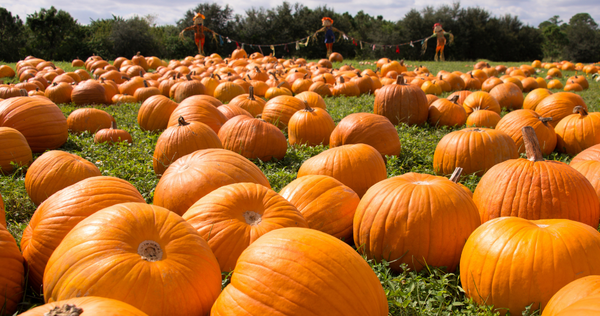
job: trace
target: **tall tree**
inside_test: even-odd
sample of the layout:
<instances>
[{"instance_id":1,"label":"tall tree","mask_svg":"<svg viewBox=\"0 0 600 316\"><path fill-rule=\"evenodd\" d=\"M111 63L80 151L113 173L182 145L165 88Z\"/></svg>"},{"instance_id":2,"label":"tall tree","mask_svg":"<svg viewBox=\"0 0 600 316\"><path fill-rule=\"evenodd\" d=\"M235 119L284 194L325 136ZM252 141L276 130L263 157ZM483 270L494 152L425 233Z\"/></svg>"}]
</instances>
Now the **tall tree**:
<instances>
[{"instance_id":1,"label":"tall tree","mask_svg":"<svg viewBox=\"0 0 600 316\"><path fill-rule=\"evenodd\" d=\"M598 29L598 25L588 13L579 13L571 17L567 31L567 36L569 40L569 44L565 49L567 58L574 61L585 62L595 62L600 60L600 33Z\"/></svg>"},{"instance_id":2,"label":"tall tree","mask_svg":"<svg viewBox=\"0 0 600 316\"><path fill-rule=\"evenodd\" d=\"M84 49L81 36L84 35L82 28L77 22L69 13L62 10L58 10L53 6L49 9L43 9L28 16L25 23L30 30L30 39L28 42L28 52L38 57L51 60L66 60L74 58L77 52Z\"/></svg>"},{"instance_id":3,"label":"tall tree","mask_svg":"<svg viewBox=\"0 0 600 316\"><path fill-rule=\"evenodd\" d=\"M17 16L12 16L11 12L0 6L0 61L9 62L14 62L19 60L20 53L25 45L26 41L25 36L25 29L22 20Z\"/></svg>"},{"instance_id":4,"label":"tall tree","mask_svg":"<svg viewBox=\"0 0 600 316\"><path fill-rule=\"evenodd\" d=\"M115 21L109 37L113 44L113 53L117 56L122 56L130 58L138 52L150 56L159 54L159 44L158 39L150 32L151 28L147 20L142 17L134 16L126 20L121 18L115 17Z\"/></svg>"}]
</instances>

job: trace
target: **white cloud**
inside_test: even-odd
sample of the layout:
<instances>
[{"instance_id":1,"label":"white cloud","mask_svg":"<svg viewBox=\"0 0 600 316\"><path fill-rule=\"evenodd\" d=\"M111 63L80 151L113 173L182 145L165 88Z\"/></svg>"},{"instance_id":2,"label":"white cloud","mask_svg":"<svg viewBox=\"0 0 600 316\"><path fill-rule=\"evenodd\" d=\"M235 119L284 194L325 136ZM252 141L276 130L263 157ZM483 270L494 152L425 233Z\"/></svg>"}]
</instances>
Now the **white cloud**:
<instances>
[{"instance_id":1,"label":"white cloud","mask_svg":"<svg viewBox=\"0 0 600 316\"><path fill-rule=\"evenodd\" d=\"M88 24L90 19L109 18L113 15L129 17L135 14L142 16L149 14L156 15L158 24L175 24L177 20L181 19L186 11L195 7L198 3L185 0L79 0L75 1L71 0L0 0L0 5L25 20L27 16L42 8L48 8L53 5L57 8L68 12L82 24ZM518 16L523 23L535 26L553 16L558 15L566 22L576 13L587 12L598 22L600 22L600 8L597 4L597 0L582 0L575 2L568 0L555 0L550 3L546 0L497 0L484 2L473 0L462 0L461 7L470 7L479 6L498 16L509 14ZM452 5L453 0L423 0L419 1L411 0L382 0L377 2L362 0L334 0L327 2L312 0L306 0L301 3L310 8L326 4L337 12L347 12L354 14L361 10L373 16L381 15L387 20L395 21L401 19L411 8L420 9L426 6L432 6L436 7L442 4ZM252 7L260 7L271 8L281 4L281 0L234 0L228 1L219 0L213 1L222 6L228 4L234 9L234 13L243 15L246 10Z\"/></svg>"}]
</instances>

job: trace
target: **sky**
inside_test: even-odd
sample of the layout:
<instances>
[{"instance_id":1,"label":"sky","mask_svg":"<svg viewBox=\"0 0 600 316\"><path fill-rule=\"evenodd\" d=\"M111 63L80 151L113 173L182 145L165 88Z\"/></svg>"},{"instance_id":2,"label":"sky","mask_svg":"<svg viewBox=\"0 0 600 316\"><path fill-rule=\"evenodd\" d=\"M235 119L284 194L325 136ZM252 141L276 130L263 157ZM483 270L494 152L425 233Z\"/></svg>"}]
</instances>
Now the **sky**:
<instances>
[{"instance_id":1,"label":"sky","mask_svg":"<svg viewBox=\"0 0 600 316\"><path fill-rule=\"evenodd\" d=\"M187 10L194 8L200 2L185 0L49 0L0 0L0 6L5 8L14 15L18 15L24 22L28 14L32 14L42 8L49 8L53 5L57 8L68 12L82 24L88 24L93 19L110 18L114 15L128 18L136 14L140 16L155 15L157 24L175 24L177 20L181 19ZM566 23L574 14L584 12L589 13L596 22L600 24L600 6L597 0L556 0L549 2L545 0L490 0L486 1L468 0L461 0L461 7L472 7L479 6L487 10L497 17L506 14L516 15L525 24L535 26L553 16L558 14ZM382 15L384 19L394 21L402 19L407 12L414 8L419 10L428 5L436 7L443 4L451 5L454 0L379 0L377 5L373 5L373 1L365 0L333 0L326 2L311 0L298 1L311 9L325 4L339 13L348 12L353 15L361 10L372 16ZM233 9L235 14L244 14L247 9L263 7L268 9L281 4L283 0L217 0L211 1L223 6L229 4ZM287 0L292 4L297 1Z\"/></svg>"}]
</instances>

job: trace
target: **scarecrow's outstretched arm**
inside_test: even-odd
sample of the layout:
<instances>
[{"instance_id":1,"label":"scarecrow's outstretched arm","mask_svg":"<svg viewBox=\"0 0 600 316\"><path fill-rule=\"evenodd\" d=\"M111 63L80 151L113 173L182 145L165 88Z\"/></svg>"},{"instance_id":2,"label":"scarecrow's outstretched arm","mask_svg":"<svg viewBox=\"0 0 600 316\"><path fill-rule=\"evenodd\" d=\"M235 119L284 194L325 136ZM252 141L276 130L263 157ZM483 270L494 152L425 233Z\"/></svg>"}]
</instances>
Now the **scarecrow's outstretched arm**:
<instances>
[{"instance_id":1,"label":"scarecrow's outstretched arm","mask_svg":"<svg viewBox=\"0 0 600 316\"><path fill-rule=\"evenodd\" d=\"M313 37L316 37L317 35L317 33L322 32L324 32L326 28L327 27L322 27L322 28L318 30L314 33Z\"/></svg>"},{"instance_id":2,"label":"scarecrow's outstretched arm","mask_svg":"<svg viewBox=\"0 0 600 316\"><path fill-rule=\"evenodd\" d=\"M422 48L421 55L422 55L426 52L427 48L427 44L428 40L437 36L438 35L434 34L433 35L424 39L422 44Z\"/></svg>"},{"instance_id":3,"label":"scarecrow's outstretched arm","mask_svg":"<svg viewBox=\"0 0 600 316\"><path fill-rule=\"evenodd\" d=\"M333 31L337 32L343 35L346 35L344 32L334 27L331 27Z\"/></svg>"},{"instance_id":4,"label":"scarecrow's outstretched arm","mask_svg":"<svg viewBox=\"0 0 600 316\"><path fill-rule=\"evenodd\" d=\"M453 43L454 39L454 37L452 33L450 32L444 32L444 35L449 35L449 45Z\"/></svg>"},{"instance_id":5,"label":"scarecrow's outstretched arm","mask_svg":"<svg viewBox=\"0 0 600 316\"><path fill-rule=\"evenodd\" d=\"M187 27L182 30L179 34L179 36L180 40L184 40L184 33L185 31L194 30L195 26L193 25L188 27Z\"/></svg>"}]
</instances>

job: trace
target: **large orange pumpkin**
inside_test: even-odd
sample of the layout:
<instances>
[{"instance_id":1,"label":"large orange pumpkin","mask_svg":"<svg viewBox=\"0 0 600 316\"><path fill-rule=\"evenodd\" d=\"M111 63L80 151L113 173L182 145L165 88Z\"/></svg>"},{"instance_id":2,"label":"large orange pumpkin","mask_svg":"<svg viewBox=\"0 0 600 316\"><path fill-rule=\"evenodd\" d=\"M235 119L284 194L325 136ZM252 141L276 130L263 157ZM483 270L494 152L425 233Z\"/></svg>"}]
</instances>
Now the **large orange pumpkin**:
<instances>
[{"instance_id":1,"label":"large orange pumpkin","mask_svg":"<svg viewBox=\"0 0 600 316\"><path fill-rule=\"evenodd\" d=\"M265 105L263 110L262 117L265 121L277 126L281 129L285 129L288 125L289 121L294 114L298 111L305 109L305 105L304 101L294 97L290 96L285 96L281 95L269 100Z\"/></svg>"},{"instance_id":2,"label":"large orange pumpkin","mask_svg":"<svg viewBox=\"0 0 600 316\"><path fill-rule=\"evenodd\" d=\"M600 144L598 144L590 147L584 150L574 157L573 158L570 163L573 164L577 162L586 161L591 160L600 161Z\"/></svg>"},{"instance_id":3,"label":"large orange pumpkin","mask_svg":"<svg viewBox=\"0 0 600 316\"><path fill-rule=\"evenodd\" d=\"M500 115L501 109L500 105L496 99L488 93L483 91L479 91L470 94L465 98L462 104L468 117L472 113L477 110L487 110L495 112Z\"/></svg>"},{"instance_id":4,"label":"large orange pumpkin","mask_svg":"<svg viewBox=\"0 0 600 316\"><path fill-rule=\"evenodd\" d=\"M23 294L23 285L25 282L23 259L15 240L8 230L2 225L0 225L0 271L3 271L0 274L0 307L4 314L11 315L16 311L18 305L21 301Z\"/></svg>"},{"instance_id":5,"label":"large orange pumpkin","mask_svg":"<svg viewBox=\"0 0 600 316\"><path fill-rule=\"evenodd\" d=\"M34 204L39 205L50 196L59 191L80 181L88 178L102 175L97 166L81 157L64 151L55 150L46 152L35 160L28 170L25 179L25 187L30 198Z\"/></svg>"},{"instance_id":6,"label":"large orange pumpkin","mask_svg":"<svg viewBox=\"0 0 600 316\"><path fill-rule=\"evenodd\" d=\"M32 151L27 142L26 138L16 129L8 127L0 127L0 174L9 174L13 172L14 168L12 164L16 164L20 166L28 166L33 160Z\"/></svg>"},{"instance_id":7,"label":"large orange pumpkin","mask_svg":"<svg viewBox=\"0 0 600 316\"><path fill-rule=\"evenodd\" d=\"M596 192L590 183L583 175L564 163L557 161L544 161L539 144L532 127L526 125L523 129L523 138L528 159L512 159L499 164L491 168L481 179L474 193L474 200L477 205L481 215L482 223L501 216L516 216L532 220L543 219L568 219L581 222L596 228L600 220L600 206Z\"/></svg>"},{"instance_id":8,"label":"large orange pumpkin","mask_svg":"<svg viewBox=\"0 0 600 316\"><path fill-rule=\"evenodd\" d=\"M456 96L451 100L443 98L437 100L432 103L429 107L428 123L432 126L453 126L466 124L467 114L464 108L460 105L456 103L458 96Z\"/></svg>"},{"instance_id":9,"label":"large orange pumpkin","mask_svg":"<svg viewBox=\"0 0 600 316\"><path fill-rule=\"evenodd\" d=\"M511 315L520 315L526 307L533 304L532 309L544 308L553 295L569 282L589 275L600 274L600 233L590 226L569 220L553 219L532 221L515 217L500 217L485 223L473 232L465 244L460 263L460 279L467 296L480 304L493 305L503 314L509 309Z\"/></svg>"},{"instance_id":10,"label":"large orange pumpkin","mask_svg":"<svg viewBox=\"0 0 600 316\"><path fill-rule=\"evenodd\" d=\"M401 264L407 264L411 269L419 271L427 265L438 267L445 266L452 272L458 264L463 245L467 238L480 224L477 208L471 198L461 186L445 178L415 173L410 173L384 180L372 186L362 198L356 210L354 221L354 239L357 249L364 252L368 257L379 261L383 259L389 261L393 270L401 271Z\"/></svg>"},{"instance_id":11,"label":"large orange pumpkin","mask_svg":"<svg viewBox=\"0 0 600 316\"><path fill-rule=\"evenodd\" d=\"M480 127L495 128L498 123L501 119L500 115L494 111L486 110L475 110L467 117L466 124L467 127Z\"/></svg>"},{"instance_id":12,"label":"large orange pumpkin","mask_svg":"<svg viewBox=\"0 0 600 316\"><path fill-rule=\"evenodd\" d=\"M91 104L106 104L107 102L105 89L98 81L94 80L87 80L80 83L74 87L72 92L71 97L72 102L79 106Z\"/></svg>"},{"instance_id":13,"label":"large orange pumpkin","mask_svg":"<svg viewBox=\"0 0 600 316\"><path fill-rule=\"evenodd\" d=\"M266 103L266 101L261 98L255 98L254 93L254 88L250 86L248 94L239 95L230 101L229 105L235 105L247 111L254 117L255 117L263 112L263 109Z\"/></svg>"},{"instance_id":14,"label":"large orange pumpkin","mask_svg":"<svg viewBox=\"0 0 600 316\"><path fill-rule=\"evenodd\" d=\"M586 149L595 145L600 144L600 113L594 112L589 114L582 106L577 106L573 109L574 113L564 118L556 125L555 129L557 137L557 143L556 148L558 152L564 152L570 155L576 155Z\"/></svg>"},{"instance_id":15,"label":"large orange pumpkin","mask_svg":"<svg viewBox=\"0 0 600 316\"><path fill-rule=\"evenodd\" d=\"M309 105L308 101L304 101L305 105L305 109L298 111L292 115L288 123L288 132L290 145L298 144L299 145L306 144L309 146L316 146L321 144L328 145L330 141L330 137L335 128L335 123L327 111L321 108L314 108Z\"/></svg>"},{"instance_id":16,"label":"large orange pumpkin","mask_svg":"<svg viewBox=\"0 0 600 316\"><path fill-rule=\"evenodd\" d=\"M582 300L586 300L590 297L596 297L596 305L598 301L598 295L600 295L600 276L596 275L592 275L577 279L567 284L554 294L543 310L543 316L553 316L557 315L572 305Z\"/></svg>"},{"instance_id":17,"label":"large orange pumpkin","mask_svg":"<svg viewBox=\"0 0 600 316\"><path fill-rule=\"evenodd\" d=\"M93 296L84 296L50 303L30 309L26 312L18 315L21 316L42 316L53 315L51 316L73 315L92 316L92 315L115 316L147 316L147 314L130 305L117 300Z\"/></svg>"},{"instance_id":18,"label":"large orange pumpkin","mask_svg":"<svg viewBox=\"0 0 600 316\"><path fill-rule=\"evenodd\" d=\"M544 98L539 102L535 108L535 111L543 117L552 117L553 120L549 123L555 128L562 119L572 114L576 106L582 106L584 110L588 110L587 106L584 101L579 95L569 92L558 92Z\"/></svg>"},{"instance_id":19,"label":"large orange pumpkin","mask_svg":"<svg viewBox=\"0 0 600 316\"><path fill-rule=\"evenodd\" d=\"M524 109L520 109L509 113L502 118L497 124L496 129L504 132L510 136L515 142L519 153L525 153L525 148L523 140L522 128L525 126L529 126L533 127L541 147L542 153L548 155L553 152L556 146L557 138L555 130L549 123L553 118L544 118L532 110Z\"/></svg>"},{"instance_id":20,"label":"large orange pumpkin","mask_svg":"<svg viewBox=\"0 0 600 316\"><path fill-rule=\"evenodd\" d=\"M46 98L32 97L15 97L0 102L0 126L11 127L19 131L27 140L27 141L33 153L41 153L48 149L55 149L63 145L66 141L68 137L68 132L67 121L62 112L56 105Z\"/></svg>"},{"instance_id":21,"label":"large orange pumpkin","mask_svg":"<svg viewBox=\"0 0 600 316\"><path fill-rule=\"evenodd\" d=\"M354 144L361 143L370 145L380 152L381 156L399 156L401 149L400 139L394 126L385 116L369 113L353 113L343 118L335 128L331 134L329 142L331 148L349 144Z\"/></svg>"},{"instance_id":22,"label":"large orange pumpkin","mask_svg":"<svg viewBox=\"0 0 600 316\"><path fill-rule=\"evenodd\" d=\"M425 93L420 88L413 85L408 85L404 83L403 76L398 76L396 83L385 86L378 90L375 97L374 108L374 113L387 117L393 125L397 125L403 123L410 125L419 125L427 122L429 107Z\"/></svg>"},{"instance_id":23,"label":"large orange pumpkin","mask_svg":"<svg viewBox=\"0 0 600 316\"><path fill-rule=\"evenodd\" d=\"M280 160L285 156L287 149L287 142L282 131L275 126L260 119L253 118L241 115L233 118L224 124L218 134L218 136L222 143L224 148L240 154L249 159L259 159L263 161L269 161L273 158Z\"/></svg>"},{"instance_id":24,"label":"large orange pumpkin","mask_svg":"<svg viewBox=\"0 0 600 316\"><path fill-rule=\"evenodd\" d=\"M141 129L145 131L156 132L164 130L167 128L169 118L178 105L177 103L162 95L156 95L148 98L143 102L138 112L137 120Z\"/></svg>"},{"instance_id":25,"label":"large orange pumpkin","mask_svg":"<svg viewBox=\"0 0 600 316\"><path fill-rule=\"evenodd\" d=\"M80 222L64 239L51 256L44 274L44 296L46 303L78 297L84 293L89 296L98 296L116 299L131 305L150 315L204 315L208 314L221 289L221 275L218 263L207 243L200 236L193 227L176 214L164 208L143 203L124 203L103 209Z\"/></svg>"},{"instance_id":26,"label":"large orange pumpkin","mask_svg":"<svg viewBox=\"0 0 600 316\"><path fill-rule=\"evenodd\" d=\"M458 166L464 169L463 174L470 174L474 173L480 176L484 175L493 166L506 160L518 158L518 151L515 143L510 136L501 131L485 128L466 128L461 130L449 133L443 137L437 145L434 153L433 162L434 172L439 175L450 175Z\"/></svg>"},{"instance_id":27,"label":"large orange pumpkin","mask_svg":"<svg viewBox=\"0 0 600 316\"><path fill-rule=\"evenodd\" d=\"M509 110L521 109L523 106L524 98L521 89L515 84L511 82L506 82L496 86L490 91L490 95L495 98L498 102L501 108L505 108Z\"/></svg>"},{"instance_id":28,"label":"large orange pumpkin","mask_svg":"<svg viewBox=\"0 0 600 316\"><path fill-rule=\"evenodd\" d=\"M291 182L280 191L281 196L291 202L302 214L306 220L309 227L323 232L346 241L352 240L352 229L354 214L360 199L354 191L337 180L329 176L317 175L307 175L299 178Z\"/></svg>"},{"instance_id":29,"label":"large orange pumpkin","mask_svg":"<svg viewBox=\"0 0 600 316\"><path fill-rule=\"evenodd\" d=\"M217 108L200 96L195 96L189 97L179 104L169 117L168 127L179 125L179 117L184 117L189 122L194 121L204 123L213 129L217 134L221 127L227 120L224 114L220 112Z\"/></svg>"},{"instance_id":30,"label":"large orange pumpkin","mask_svg":"<svg viewBox=\"0 0 600 316\"><path fill-rule=\"evenodd\" d=\"M91 134L93 134L102 129L109 128L111 127L113 121L113 117L103 110L92 108L81 108L71 112L67 118L67 122L68 128L71 133L82 133L86 131Z\"/></svg>"},{"instance_id":31,"label":"large orange pumpkin","mask_svg":"<svg viewBox=\"0 0 600 316\"><path fill-rule=\"evenodd\" d=\"M236 183L221 187L204 196L191 206L183 216L186 221L191 224L208 243L216 257L222 272L228 272L233 270L240 255L245 249L257 239L269 231L286 227L308 227L307 222L295 206L269 188L256 183Z\"/></svg>"},{"instance_id":32,"label":"large orange pumpkin","mask_svg":"<svg viewBox=\"0 0 600 316\"><path fill-rule=\"evenodd\" d=\"M180 158L170 165L164 173L156 187L153 204L164 207L178 214L182 215L198 200L207 194L222 186L235 183L248 182L257 183L270 188L269 182L260 169L250 161L237 153L223 149L207 149L196 151Z\"/></svg>"},{"instance_id":33,"label":"large orange pumpkin","mask_svg":"<svg viewBox=\"0 0 600 316\"><path fill-rule=\"evenodd\" d=\"M230 282L220 295L211 311L211 316L239 315L336 316L356 315L367 316L388 316L388 305L385 293L377 276L361 256L352 248L338 239L316 230L303 228L282 228L267 233L250 245L239 257Z\"/></svg>"},{"instance_id":34,"label":"large orange pumpkin","mask_svg":"<svg viewBox=\"0 0 600 316\"><path fill-rule=\"evenodd\" d=\"M385 163L380 153L374 148L369 145L363 144L351 144L329 149L307 160L303 163L298 171L298 178L308 175L328 175L338 180L356 192L361 197L374 184L386 178L387 175Z\"/></svg>"},{"instance_id":35,"label":"large orange pumpkin","mask_svg":"<svg viewBox=\"0 0 600 316\"><path fill-rule=\"evenodd\" d=\"M526 96L524 100L523 107L525 109L536 110L537 105L545 98L551 95L553 93L549 90L544 88L539 88L532 91Z\"/></svg>"}]
</instances>

